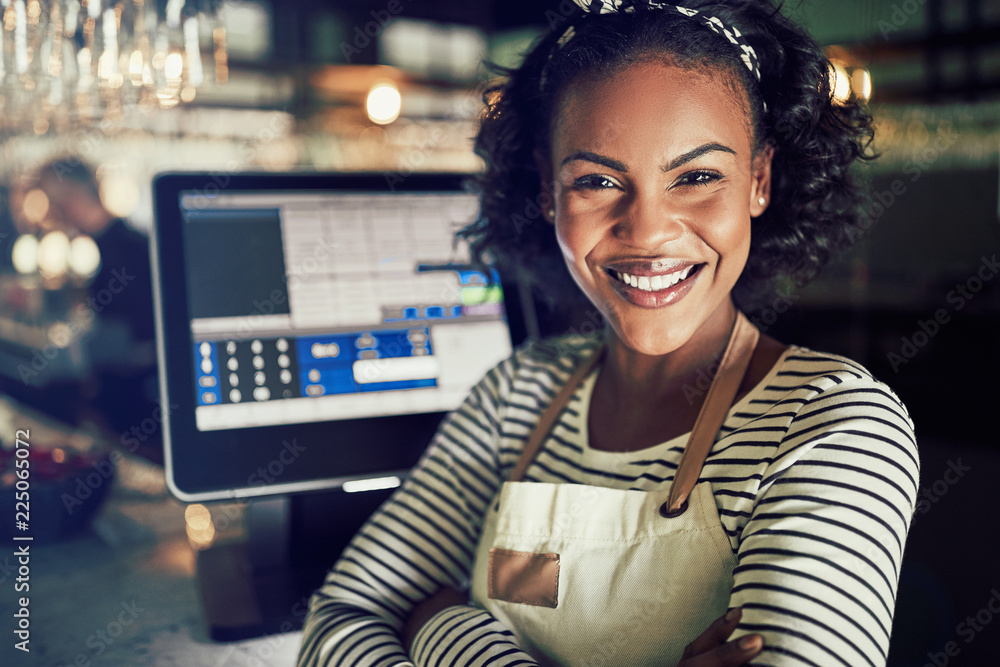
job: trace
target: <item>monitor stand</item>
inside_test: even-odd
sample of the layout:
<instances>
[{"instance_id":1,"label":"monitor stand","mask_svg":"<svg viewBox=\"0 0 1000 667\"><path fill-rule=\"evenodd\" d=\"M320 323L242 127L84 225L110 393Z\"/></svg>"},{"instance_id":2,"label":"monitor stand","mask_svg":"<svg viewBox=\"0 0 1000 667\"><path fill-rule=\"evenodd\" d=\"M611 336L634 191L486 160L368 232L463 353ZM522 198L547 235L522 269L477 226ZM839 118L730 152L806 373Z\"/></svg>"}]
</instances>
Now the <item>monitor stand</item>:
<instances>
[{"instance_id":1,"label":"monitor stand","mask_svg":"<svg viewBox=\"0 0 1000 667\"><path fill-rule=\"evenodd\" d=\"M198 552L196 562L196 578L210 638L215 641L226 642L297 630L302 627L310 595L321 585L326 573L364 522L391 493L391 489L354 493L340 491L250 500L244 511L244 538L238 541L223 542Z\"/></svg>"}]
</instances>

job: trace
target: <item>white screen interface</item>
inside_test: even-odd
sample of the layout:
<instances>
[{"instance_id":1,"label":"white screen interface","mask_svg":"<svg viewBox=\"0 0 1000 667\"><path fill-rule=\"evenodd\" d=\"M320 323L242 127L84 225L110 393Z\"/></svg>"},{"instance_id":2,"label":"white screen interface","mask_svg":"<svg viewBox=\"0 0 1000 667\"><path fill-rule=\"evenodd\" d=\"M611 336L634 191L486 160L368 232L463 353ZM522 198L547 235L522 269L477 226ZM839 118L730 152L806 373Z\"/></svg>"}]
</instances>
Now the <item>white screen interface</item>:
<instances>
[{"instance_id":1,"label":"white screen interface","mask_svg":"<svg viewBox=\"0 0 1000 667\"><path fill-rule=\"evenodd\" d=\"M473 194L449 192L427 193L229 192L210 197L194 193L181 195L188 302L193 349L197 428L201 431L454 410L486 372L512 352L500 285L489 285L486 275L469 267L468 247L454 244L454 233L474 219L479 202Z\"/></svg>"}]
</instances>

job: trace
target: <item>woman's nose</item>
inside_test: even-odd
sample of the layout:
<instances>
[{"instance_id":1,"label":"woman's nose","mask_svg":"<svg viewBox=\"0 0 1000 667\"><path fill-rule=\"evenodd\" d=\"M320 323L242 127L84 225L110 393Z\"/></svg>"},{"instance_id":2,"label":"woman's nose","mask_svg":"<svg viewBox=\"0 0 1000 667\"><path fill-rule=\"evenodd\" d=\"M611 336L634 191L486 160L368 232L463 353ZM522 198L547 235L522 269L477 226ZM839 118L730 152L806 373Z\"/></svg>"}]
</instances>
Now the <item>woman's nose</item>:
<instances>
[{"instance_id":1,"label":"woman's nose","mask_svg":"<svg viewBox=\"0 0 1000 667\"><path fill-rule=\"evenodd\" d=\"M670 205L661 191L650 195L636 196L631 199L613 229L614 236L624 244L646 251L657 250L667 243L682 237L685 226L676 207Z\"/></svg>"}]
</instances>

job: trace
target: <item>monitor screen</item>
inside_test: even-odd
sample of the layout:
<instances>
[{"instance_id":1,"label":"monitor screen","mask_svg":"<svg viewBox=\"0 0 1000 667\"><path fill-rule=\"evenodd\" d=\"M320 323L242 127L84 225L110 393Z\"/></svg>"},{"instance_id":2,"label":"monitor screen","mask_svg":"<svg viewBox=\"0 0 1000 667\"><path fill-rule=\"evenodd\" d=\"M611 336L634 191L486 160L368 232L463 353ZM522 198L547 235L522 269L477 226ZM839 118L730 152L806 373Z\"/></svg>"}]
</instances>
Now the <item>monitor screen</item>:
<instances>
[{"instance_id":1,"label":"monitor screen","mask_svg":"<svg viewBox=\"0 0 1000 667\"><path fill-rule=\"evenodd\" d=\"M156 256L163 401L167 422L166 462L171 489L182 499L207 499L336 487L348 481L397 476L414 464L443 413L456 408L489 369L512 353L512 338L502 284L471 266L468 247L455 241L455 232L476 218L478 198L462 189L459 176L414 176L390 188L382 175L226 175L225 187L207 187L214 182L208 174L171 174L156 179ZM278 443L292 438L298 458L283 465L282 475L253 476L274 460L283 461Z\"/></svg>"},{"instance_id":2,"label":"monitor screen","mask_svg":"<svg viewBox=\"0 0 1000 667\"><path fill-rule=\"evenodd\" d=\"M197 390L196 425L205 430L450 410L456 407L487 370L511 350L500 290L488 285L487 275L468 267L468 251L453 244L454 233L474 218L478 204L474 194L450 192L299 192L293 193L255 192L181 196L180 205L185 227L185 264ZM494 354L480 355L480 345Z\"/></svg>"}]
</instances>

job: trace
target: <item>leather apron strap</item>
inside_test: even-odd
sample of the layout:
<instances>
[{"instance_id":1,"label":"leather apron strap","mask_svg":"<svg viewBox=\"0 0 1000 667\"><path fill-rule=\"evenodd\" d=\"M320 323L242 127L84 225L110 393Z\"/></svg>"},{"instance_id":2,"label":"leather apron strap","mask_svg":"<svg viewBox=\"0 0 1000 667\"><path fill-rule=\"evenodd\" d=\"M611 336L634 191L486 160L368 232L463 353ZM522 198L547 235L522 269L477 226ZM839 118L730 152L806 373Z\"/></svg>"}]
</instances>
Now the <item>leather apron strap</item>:
<instances>
[{"instance_id":1,"label":"leather apron strap","mask_svg":"<svg viewBox=\"0 0 1000 667\"><path fill-rule=\"evenodd\" d=\"M604 357L606 350L606 345L602 344L589 359L577 368L541 416L528 441L510 477L510 481L520 481L527 468L534 459L561 412L568 402L577 387Z\"/></svg>"},{"instance_id":2,"label":"leather apron strap","mask_svg":"<svg viewBox=\"0 0 1000 667\"><path fill-rule=\"evenodd\" d=\"M759 330L738 310L737 317L726 348L699 413L675 475L667 502L661 508L661 514L668 517L678 515L686 509L687 498L697 482L704 462L727 415L744 377L759 339Z\"/></svg>"},{"instance_id":3,"label":"leather apron strap","mask_svg":"<svg viewBox=\"0 0 1000 667\"><path fill-rule=\"evenodd\" d=\"M759 330L738 310L737 317L726 348L690 435L672 484L668 500L661 508L661 514L668 517L678 515L684 511L688 497L698 480L702 467L738 391L759 339ZM519 481L537 454L559 415L580 383L604 357L607 347L603 345L576 370L541 416L526 445L509 481Z\"/></svg>"}]
</instances>

